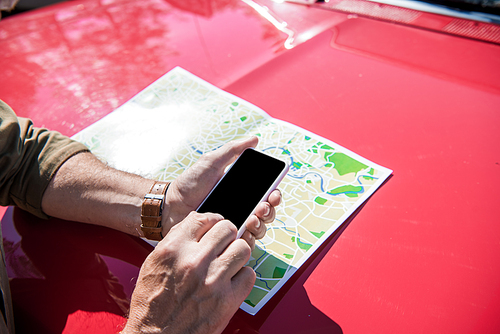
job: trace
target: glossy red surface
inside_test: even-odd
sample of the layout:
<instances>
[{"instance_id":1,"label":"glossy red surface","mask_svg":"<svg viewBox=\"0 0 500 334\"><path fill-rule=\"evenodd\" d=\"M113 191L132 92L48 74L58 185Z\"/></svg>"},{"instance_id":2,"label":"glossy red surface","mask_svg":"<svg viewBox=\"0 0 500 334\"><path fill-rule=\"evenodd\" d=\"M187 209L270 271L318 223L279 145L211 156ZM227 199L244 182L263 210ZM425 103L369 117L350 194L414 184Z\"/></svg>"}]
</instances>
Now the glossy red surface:
<instances>
[{"instance_id":1,"label":"glossy red surface","mask_svg":"<svg viewBox=\"0 0 500 334\"><path fill-rule=\"evenodd\" d=\"M72 1L0 22L0 97L14 108L19 115L32 117L38 123L71 135L103 117L173 67L180 66L210 82L265 109L271 116L289 121L328 138L372 160L394 170L394 175L361 209L282 290L255 318L238 311L225 333L400 333L497 333L500 329L500 206L500 46L403 24L288 3L224 1L131 1ZM10 208L1 222L20 332L117 332L141 262L151 248L146 243L113 231L58 221L43 222ZM287 22L287 30L275 22ZM285 48L287 39L294 48Z\"/></svg>"}]
</instances>

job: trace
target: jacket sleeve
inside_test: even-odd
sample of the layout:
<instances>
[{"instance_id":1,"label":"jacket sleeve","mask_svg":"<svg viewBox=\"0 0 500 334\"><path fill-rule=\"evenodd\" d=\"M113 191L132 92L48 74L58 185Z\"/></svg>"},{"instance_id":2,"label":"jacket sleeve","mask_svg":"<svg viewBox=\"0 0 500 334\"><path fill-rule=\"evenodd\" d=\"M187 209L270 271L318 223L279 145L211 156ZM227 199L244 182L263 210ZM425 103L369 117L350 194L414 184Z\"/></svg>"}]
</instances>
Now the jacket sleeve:
<instances>
[{"instance_id":1,"label":"jacket sleeve","mask_svg":"<svg viewBox=\"0 0 500 334\"><path fill-rule=\"evenodd\" d=\"M0 206L15 205L42 218L47 218L41 208L42 196L50 181L60 166L69 158L77 153L88 150L84 145L56 132L34 127L31 120L17 117L10 107L0 100Z\"/></svg>"}]
</instances>

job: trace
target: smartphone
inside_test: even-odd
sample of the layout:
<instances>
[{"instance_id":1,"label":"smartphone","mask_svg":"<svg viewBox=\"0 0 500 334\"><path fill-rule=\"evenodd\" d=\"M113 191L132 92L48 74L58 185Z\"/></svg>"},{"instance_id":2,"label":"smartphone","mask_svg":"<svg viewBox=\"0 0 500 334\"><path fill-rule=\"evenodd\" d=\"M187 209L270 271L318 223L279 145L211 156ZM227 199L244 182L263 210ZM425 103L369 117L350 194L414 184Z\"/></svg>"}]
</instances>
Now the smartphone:
<instances>
[{"instance_id":1,"label":"smartphone","mask_svg":"<svg viewBox=\"0 0 500 334\"><path fill-rule=\"evenodd\" d=\"M259 203L266 200L270 194L279 184L289 170L289 166L287 163L262 152L249 148L244 151L230 167L198 208L197 212L204 213L209 212L221 214L226 219L230 220L238 229L238 233L237 238L240 238L243 233L246 229L244 223L249 216L253 213Z\"/></svg>"}]
</instances>

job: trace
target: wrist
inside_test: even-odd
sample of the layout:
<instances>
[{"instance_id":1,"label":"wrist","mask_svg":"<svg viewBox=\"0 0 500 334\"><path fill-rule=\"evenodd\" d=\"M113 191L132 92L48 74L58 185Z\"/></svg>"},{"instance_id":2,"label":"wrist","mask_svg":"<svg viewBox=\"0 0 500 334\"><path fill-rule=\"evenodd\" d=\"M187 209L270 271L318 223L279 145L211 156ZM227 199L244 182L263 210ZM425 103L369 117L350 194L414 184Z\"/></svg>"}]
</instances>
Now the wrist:
<instances>
[{"instance_id":1,"label":"wrist","mask_svg":"<svg viewBox=\"0 0 500 334\"><path fill-rule=\"evenodd\" d=\"M173 199L175 191L175 182L171 182L171 183L167 192L165 195L165 199L163 212L161 221L162 231L163 238L168 234L170 230L176 223L175 219L176 213L175 207L178 207L174 204L177 202Z\"/></svg>"}]
</instances>

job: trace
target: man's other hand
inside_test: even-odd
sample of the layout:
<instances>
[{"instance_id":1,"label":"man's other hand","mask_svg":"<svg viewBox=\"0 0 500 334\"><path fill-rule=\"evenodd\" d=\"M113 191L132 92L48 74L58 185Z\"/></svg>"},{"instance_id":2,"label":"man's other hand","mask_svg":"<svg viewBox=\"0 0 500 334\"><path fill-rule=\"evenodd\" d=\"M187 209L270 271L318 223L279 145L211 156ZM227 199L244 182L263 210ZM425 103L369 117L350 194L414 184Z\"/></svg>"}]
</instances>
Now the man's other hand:
<instances>
[{"instance_id":1,"label":"man's other hand","mask_svg":"<svg viewBox=\"0 0 500 334\"><path fill-rule=\"evenodd\" d=\"M250 292L255 281L255 273L250 267L243 267L249 259L252 248L242 239L235 240L237 231L234 225L217 214L203 214L192 212L182 221L174 226L148 257L141 268L137 284L132 297L129 319L123 333L221 333L233 315Z\"/></svg>"}]
</instances>

